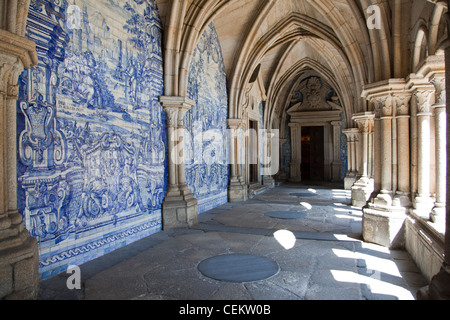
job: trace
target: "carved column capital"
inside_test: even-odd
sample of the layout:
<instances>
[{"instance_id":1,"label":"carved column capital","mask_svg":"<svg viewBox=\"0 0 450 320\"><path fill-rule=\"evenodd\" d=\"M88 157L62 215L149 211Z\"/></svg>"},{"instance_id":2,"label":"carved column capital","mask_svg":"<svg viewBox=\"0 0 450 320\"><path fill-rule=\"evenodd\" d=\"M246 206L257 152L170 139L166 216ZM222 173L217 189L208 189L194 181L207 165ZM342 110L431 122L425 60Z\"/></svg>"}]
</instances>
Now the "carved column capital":
<instances>
[{"instance_id":1,"label":"carved column capital","mask_svg":"<svg viewBox=\"0 0 450 320\"><path fill-rule=\"evenodd\" d=\"M376 119L380 119L384 114L385 110L384 110L386 103L387 100L389 96L387 95L381 95L379 96L374 96L370 98L369 102L371 105L372 110L373 108L373 112Z\"/></svg>"},{"instance_id":2,"label":"carved column capital","mask_svg":"<svg viewBox=\"0 0 450 320\"><path fill-rule=\"evenodd\" d=\"M373 132L374 125L373 120L374 119L360 119L356 121L357 123L358 128L360 132L361 133L365 134L369 134Z\"/></svg>"},{"instance_id":3,"label":"carved column capital","mask_svg":"<svg viewBox=\"0 0 450 320\"><path fill-rule=\"evenodd\" d=\"M178 107L176 107L164 106L163 108L166 113L167 123L168 127L172 128L176 128L178 124Z\"/></svg>"},{"instance_id":4,"label":"carved column capital","mask_svg":"<svg viewBox=\"0 0 450 320\"><path fill-rule=\"evenodd\" d=\"M243 119L227 119L227 122L228 128L233 129L239 129L239 128L244 126L244 123Z\"/></svg>"},{"instance_id":5,"label":"carved column capital","mask_svg":"<svg viewBox=\"0 0 450 320\"><path fill-rule=\"evenodd\" d=\"M342 132L346 135L347 139L348 142L352 142L360 140L359 139L359 137L360 133L358 128L352 128L348 129L344 129Z\"/></svg>"},{"instance_id":6,"label":"carved column capital","mask_svg":"<svg viewBox=\"0 0 450 320\"><path fill-rule=\"evenodd\" d=\"M341 127L343 122L341 121L331 121L330 124L334 127Z\"/></svg>"},{"instance_id":7,"label":"carved column capital","mask_svg":"<svg viewBox=\"0 0 450 320\"><path fill-rule=\"evenodd\" d=\"M417 105L417 112L420 113L430 113L431 111L431 100L433 93L434 95L434 90L430 88L426 88L428 89L417 89L414 91L414 95L416 99Z\"/></svg>"},{"instance_id":8,"label":"carved column capital","mask_svg":"<svg viewBox=\"0 0 450 320\"><path fill-rule=\"evenodd\" d=\"M361 133L371 133L373 132L374 124L374 120L375 116L374 112L363 112L365 113L360 113L354 114L353 118L352 118L356 123L359 129L360 134Z\"/></svg>"},{"instance_id":9,"label":"carved column capital","mask_svg":"<svg viewBox=\"0 0 450 320\"><path fill-rule=\"evenodd\" d=\"M435 89L435 94L436 98L435 100L435 104L445 106L446 104L446 85L445 74L443 75L436 75L429 81L434 85Z\"/></svg>"},{"instance_id":10,"label":"carved column capital","mask_svg":"<svg viewBox=\"0 0 450 320\"><path fill-rule=\"evenodd\" d=\"M182 128L184 125L184 118L187 112L195 105L194 101L186 97L178 96L161 96L159 99L161 104L166 112L168 120L168 123L170 127L178 128Z\"/></svg>"},{"instance_id":11,"label":"carved column capital","mask_svg":"<svg viewBox=\"0 0 450 320\"><path fill-rule=\"evenodd\" d=\"M395 93L393 97L395 105L395 109L397 117L398 116L406 116L410 114L410 107L411 93Z\"/></svg>"},{"instance_id":12,"label":"carved column capital","mask_svg":"<svg viewBox=\"0 0 450 320\"><path fill-rule=\"evenodd\" d=\"M373 105L373 109L375 116L376 119L379 119L381 116L381 112L382 104L383 104L379 99L373 98L371 101Z\"/></svg>"},{"instance_id":13,"label":"carved column capital","mask_svg":"<svg viewBox=\"0 0 450 320\"><path fill-rule=\"evenodd\" d=\"M13 85L9 84L7 88L7 96L8 98L17 100L18 99L19 91L19 85Z\"/></svg>"},{"instance_id":14,"label":"carved column capital","mask_svg":"<svg viewBox=\"0 0 450 320\"><path fill-rule=\"evenodd\" d=\"M381 116L384 117L391 117L393 116L394 106L394 98L392 95L388 95L384 101L384 104L382 105L381 112Z\"/></svg>"}]
</instances>

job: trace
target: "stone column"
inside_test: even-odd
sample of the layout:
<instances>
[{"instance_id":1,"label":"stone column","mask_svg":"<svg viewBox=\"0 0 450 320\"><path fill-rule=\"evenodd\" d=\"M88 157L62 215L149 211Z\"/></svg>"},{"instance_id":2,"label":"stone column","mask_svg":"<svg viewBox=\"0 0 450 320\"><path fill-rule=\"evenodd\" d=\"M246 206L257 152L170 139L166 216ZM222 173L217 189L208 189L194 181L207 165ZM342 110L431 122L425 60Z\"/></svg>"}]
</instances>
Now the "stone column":
<instances>
[{"instance_id":1,"label":"stone column","mask_svg":"<svg viewBox=\"0 0 450 320\"><path fill-rule=\"evenodd\" d=\"M411 94L396 94L394 97L395 102L396 114L397 140L397 185L394 200L394 205L399 206L408 207L411 205L410 196L410 133L409 127L410 117L410 112L409 103L411 98Z\"/></svg>"},{"instance_id":2,"label":"stone column","mask_svg":"<svg viewBox=\"0 0 450 320\"><path fill-rule=\"evenodd\" d=\"M301 134L302 128L300 124L290 123L289 125L291 129L291 143L292 157L290 165L290 181L295 182L301 182Z\"/></svg>"},{"instance_id":3,"label":"stone column","mask_svg":"<svg viewBox=\"0 0 450 320\"><path fill-rule=\"evenodd\" d=\"M386 201L386 204L390 205L391 198L389 199L392 193L392 99L390 96L386 101L382 109L381 124L381 189L380 193L387 196L382 198Z\"/></svg>"},{"instance_id":4,"label":"stone column","mask_svg":"<svg viewBox=\"0 0 450 320\"><path fill-rule=\"evenodd\" d=\"M380 121L381 114L382 102L375 98L371 101L373 105L374 118L373 141L374 139L373 148L373 159L372 157L373 165L374 190L375 191L379 192L381 189L381 119Z\"/></svg>"},{"instance_id":5,"label":"stone column","mask_svg":"<svg viewBox=\"0 0 450 320\"><path fill-rule=\"evenodd\" d=\"M369 139L369 135L373 132L374 118L374 114L371 112L365 112L367 113L354 114L353 120L357 123L361 137L361 165L360 172L361 176L358 181L356 181L352 188L352 202L353 206L361 207L365 206L369 198L373 191L373 180L369 176L369 157L371 156L370 152Z\"/></svg>"},{"instance_id":6,"label":"stone column","mask_svg":"<svg viewBox=\"0 0 450 320\"><path fill-rule=\"evenodd\" d=\"M406 82L402 79L391 79L387 81L383 81L369 85L365 91L367 99L372 103L374 110L374 173L375 180L374 189L380 189L378 193L374 195L363 209L363 237L365 241L382 245L391 248L402 247L404 242L403 226L409 208L395 205L399 202L393 202L393 197L396 190L393 187L394 183L393 173L398 171L397 161L394 156L397 154L399 161L405 161L404 155L398 155L399 140L404 141L407 131L403 125L405 120L400 120L400 127L396 118L396 107L404 105L399 102L405 93L406 87Z\"/></svg>"},{"instance_id":7,"label":"stone column","mask_svg":"<svg viewBox=\"0 0 450 320\"><path fill-rule=\"evenodd\" d=\"M12 1L3 6L8 17L7 30L0 30L0 299L33 299L37 297L39 281L39 260L38 245L36 239L32 238L24 227L24 222L22 216L17 207L17 171L16 167L17 159L16 138L16 111L18 92L18 77L24 69L37 64L37 56L34 42L22 37L28 9L28 3L20 3Z\"/></svg>"},{"instance_id":8,"label":"stone column","mask_svg":"<svg viewBox=\"0 0 450 320\"><path fill-rule=\"evenodd\" d=\"M279 137L278 130L274 129L265 129L262 134L263 154L262 168L263 182L262 180L264 186L268 186L270 188L275 188L275 179L272 177L279 171L279 159L278 155L279 151Z\"/></svg>"},{"instance_id":9,"label":"stone column","mask_svg":"<svg viewBox=\"0 0 450 320\"><path fill-rule=\"evenodd\" d=\"M240 169L240 148L244 147L239 145L239 133L243 128L244 123L242 119L228 119L227 122L230 133L230 158L231 174L230 183L228 189L228 200L231 202L240 202L248 200L248 188L245 183Z\"/></svg>"},{"instance_id":10,"label":"stone column","mask_svg":"<svg viewBox=\"0 0 450 320\"><path fill-rule=\"evenodd\" d=\"M417 124L418 134L417 138L418 154L418 176L417 185L418 191L414 201L414 213L419 216L427 220L430 218L430 213L433 206L433 200L430 193L430 177L431 171L430 167L431 161L431 149L430 145L431 133L430 129L431 113L431 108L430 101L434 92L434 88L431 86L424 86L415 90L414 94L417 104Z\"/></svg>"},{"instance_id":11,"label":"stone column","mask_svg":"<svg viewBox=\"0 0 450 320\"><path fill-rule=\"evenodd\" d=\"M180 160L178 164L178 172L177 170L178 178L178 184L181 194L185 196L191 194L186 184L185 154L184 150L185 146L185 136L184 118L189 109L194 105L194 101L190 101L190 102L182 104L178 109L177 128L176 133L177 131L177 138L178 144L176 150L177 150L177 154ZM170 108L169 106L165 109Z\"/></svg>"},{"instance_id":12,"label":"stone column","mask_svg":"<svg viewBox=\"0 0 450 320\"><path fill-rule=\"evenodd\" d=\"M333 130L333 150L332 173L332 181L341 181L341 175L342 163L340 157L340 150L341 134L341 130L342 122L340 121L332 121L331 123Z\"/></svg>"},{"instance_id":13,"label":"stone column","mask_svg":"<svg viewBox=\"0 0 450 320\"><path fill-rule=\"evenodd\" d=\"M168 190L162 206L162 212L163 228L167 229L191 226L197 223L198 219L198 206L197 201L189 190L186 184L184 150L184 117L187 111L194 105L194 101L184 97L176 97L162 96L160 101L167 115L168 151L169 183Z\"/></svg>"},{"instance_id":14,"label":"stone column","mask_svg":"<svg viewBox=\"0 0 450 320\"><path fill-rule=\"evenodd\" d=\"M285 143L286 143L288 139L286 138L280 138L279 143L279 151L280 167L279 172L277 175L277 180L281 181L285 181L287 178L286 172L285 171L284 162L283 147Z\"/></svg>"},{"instance_id":15,"label":"stone column","mask_svg":"<svg viewBox=\"0 0 450 320\"><path fill-rule=\"evenodd\" d=\"M350 191L357 178L356 157L355 142L358 138L359 134L359 129L355 128L351 128L349 129L344 129L343 132L346 136L347 140L347 163L348 161L347 168L348 168L346 176L344 179L344 188Z\"/></svg>"},{"instance_id":16,"label":"stone column","mask_svg":"<svg viewBox=\"0 0 450 320\"><path fill-rule=\"evenodd\" d=\"M431 216L432 221L436 223L437 228L443 235L445 231L446 205L446 190L447 162L446 145L447 147L446 125L446 100L445 75L435 75L431 81L434 85L436 89L436 102L433 106L435 113L435 137L436 145L435 143L436 155L436 201Z\"/></svg>"},{"instance_id":17,"label":"stone column","mask_svg":"<svg viewBox=\"0 0 450 320\"><path fill-rule=\"evenodd\" d=\"M444 258L444 262L439 273L433 277L429 286L422 289L416 294L419 299L450 300L450 216L450 208L446 207L446 224L445 239ZM445 68L446 70L445 75L446 101L450 101L450 88L447 87L450 85L450 39L447 39L443 45L445 48ZM449 126L450 124L449 113L446 114L446 122L447 128L446 132L447 140L450 141L450 130ZM450 146L448 143L446 148L447 154L446 160L447 162L447 166L450 166ZM450 14L446 12L445 19L448 27L450 28ZM447 187L447 191L450 189L450 178L448 175L446 179ZM448 191L446 197L446 203L450 203L450 193ZM450 7L450 0L447 1L447 6Z\"/></svg>"},{"instance_id":18,"label":"stone column","mask_svg":"<svg viewBox=\"0 0 450 320\"><path fill-rule=\"evenodd\" d=\"M374 133L374 129L375 121L373 121L372 129L368 136L369 143L368 156L368 176L370 180L371 178L373 182L374 179L373 165L374 151L374 145L373 141Z\"/></svg>"}]
</instances>

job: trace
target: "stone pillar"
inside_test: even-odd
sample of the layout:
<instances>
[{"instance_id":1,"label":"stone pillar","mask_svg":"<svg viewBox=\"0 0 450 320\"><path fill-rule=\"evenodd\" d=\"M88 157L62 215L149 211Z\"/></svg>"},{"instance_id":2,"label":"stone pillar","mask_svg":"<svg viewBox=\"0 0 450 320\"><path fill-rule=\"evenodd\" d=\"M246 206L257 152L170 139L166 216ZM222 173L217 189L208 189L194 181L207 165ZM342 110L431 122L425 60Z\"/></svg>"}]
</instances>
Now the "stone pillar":
<instances>
[{"instance_id":1,"label":"stone pillar","mask_svg":"<svg viewBox=\"0 0 450 320\"><path fill-rule=\"evenodd\" d=\"M381 189L381 122L380 118L381 116L381 112L382 102L374 98L371 102L373 106L374 118L373 141L374 139L373 148L373 159L372 157L373 165L374 190L377 194Z\"/></svg>"},{"instance_id":2,"label":"stone pillar","mask_svg":"<svg viewBox=\"0 0 450 320\"><path fill-rule=\"evenodd\" d=\"M395 198L398 185L398 175L404 175L406 171L403 167L402 161L408 162L408 156L399 153L405 146L401 145L404 141L409 147L407 139L409 127L404 125L408 117L397 117L408 111L406 83L404 79L392 79L379 82L366 87L363 94L372 104L374 113L374 179L374 189L380 192L374 192L371 199L363 209L363 237L365 241L382 245L391 248L404 247L404 236L403 227L409 208L404 206L400 205L400 199ZM396 115L400 108L400 115ZM409 170L409 163L405 166Z\"/></svg>"},{"instance_id":3,"label":"stone pillar","mask_svg":"<svg viewBox=\"0 0 450 320\"><path fill-rule=\"evenodd\" d=\"M295 182L300 182L301 180L301 134L302 128L300 124L290 123L289 125L291 129L291 143L292 157L290 165L290 181Z\"/></svg>"},{"instance_id":4,"label":"stone pillar","mask_svg":"<svg viewBox=\"0 0 450 320\"><path fill-rule=\"evenodd\" d=\"M231 174L230 183L228 189L228 198L229 202L240 202L248 200L248 188L245 182L240 169L241 164L240 157L240 151L244 146L239 144L239 139L240 135L239 132L243 129L244 123L242 119L228 119L227 122L230 133L230 158Z\"/></svg>"},{"instance_id":5,"label":"stone pillar","mask_svg":"<svg viewBox=\"0 0 450 320\"><path fill-rule=\"evenodd\" d=\"M348 168L346 176L344 179L344 188L350 191L357 178L356 157L356 149L355 151L356 142L359 136L359 129L355 128L351 128L349 129L344 129L343 132L346 136L347 140L347 163L348 161L347 168Z\"/></svg>"},{"instance_id":6,"label":"stone pillar","mask_svg":"<svg viewBox=\"0 0 450 320\"><path fill-rule=\"evenodd\" d=\"M277 180L282 181L286 181L287 177L284 166L284 161L283 148L284 144L289 140L285 138L280 138L279 141L279 154L280 164L279 162L280 167L279 172L277 175Z\"/></svg>"},{"instance_id":7,"label":"stone pillar","mask_svg":"<svg viewBox=\"0 0 450 320\"><path fill-rule=\"evenodd\" d=\"M354 206L361 207L365 206L373 191L373 180L369 176L369 159L372 155L370 153L369 139L369 135L373 132L374 118L374 114L371 112L354 114L353 120L357 123L359 130L361 138L361 166L360 171L361 177L355 183L352 188L352 205Z\"/></svg>"},{"instance_id":8,"label":"stone pillar","mask_svg":"<svg viewBox=\"0 0 450 320\"><path fill-rule=\"evenodd\" d=\"M184 97L174 97L162 96L160 101L167 115L168 153L169 180L169 184L166 196L162 205L162 211L163 229L167 229L191 226L197 223L198 219L198 208L197 201L189 190L186 184L184 150L184 117L187 111L194 105L194 101Z\"/></svg>"},{"instance_id":9,"label":"stone pillar","mask_svg":"<svg viewBox=\"0 0 450 320\"><path fill-rule=\"evenodd\" d=\"M385 103L382 108L381 119L381 165L381 187L380 194L378 198L384 202L384 205L391 205L392 195L392 116L393 100L390 95L385 101Z\"/></svg>"},{"instance_id":10,"label":"stone pillar","mask_svg":"<svg viewBox=\"0 0 450 320\"><path fill-rule=\"evenodd\" d=\"M262 170L263 179L262 184L270 188L275 188L275 179L272 177L279 171L279 159L278 155L279 145L279 137L278 130L272 129L264 129L262 136L263 151Z\"/></svg>"},{"instance_id":11,"label":"stone pillar","mask_svg":"<svg viewBox=\"0 0 450 320\"><path fill-rule=\"evenodd\" d=\"M9 18L5 30L0 30L0 299L33 299L37 297L39 281L39 260L38 245L36 239L32 238L24 227L24 221L17 208L17 156L16 141L17 137L16 130L16 109L18 93L18 77L24 69L37 64L37 56L34 42L23 37L25 24L29 3L13 1L1 8L6 10L5 16Z\"/></svg>"},{"instance_id":12,"label":"stone pillar","mask_svg":"<svg viewBox=\"0 0 450 320\"><path fill-rule=\"evenodd\" d=\"M436 165L436 201L430 217L436 224L437 229L444 235L445 230L446 208L446 191L447 161L447 156L446 152L447 140L446 132L447 128L446 120L446 100L445 75L435 75L431 81L434 85L436 89L436 102L433 106L435 113L435 133Z\"/></svg>"},{"instance_id":13,"label":"stone pillar","mask_svg":"<svg viewBox=\"0 0 450 320\"><path fill-rule=\"evenodd\" d=\"M410 132L409 128L410 122L410 108L409 106L411 95L407 93L408 94L396 94L394 98L396 113L397 144L396 149L397 147L397 179L395 195L393 204L397 206L408 207L411 205L410 196Z\"/></svg>"},{"instance_id":14,"label":"stone pillar","mask_svg":"<svg viewBox=\"0 0 450 320\"><path fill-rule=\"evenodd\" d=\"M332 181L341 181L341 175L342 163L340 157L340 150L341 134L341 130L342 122L340 121L331 121L331 123L333 130L333 151L332 172L332 176L331 174Z\"/></svg>"},{"instance_id":15,"label":"stone pillar","mask_svg":"<svg viewBox=\"0 0 450 320\"><path fill-rule=\"evenodd\" d=\"M417 185L417 194L414 200L414 208L413 212L420 217L428 220L430 217L430 213L433 207L433 200L430 193L430 177L431 171L430 167L431 161L431 149L430 145L431 133L430 129L431 123L431 106L430 102L435 89L431 86L423 86L420 88L416 88L414 94L417 104L417 125L418 133L417 137L418 159L417 168L418 172Z\"/></svg>"},{"instance_id":16,"label":"stone pillar","mask_svg":"<svg viewBox=\"0 0 450 320\"><path fill-rule=\"evenodd\" d=\"M369 144L368 155L368 176L370 180L371 178L373 182L374 178L373 164L374 152L374 143L373 139L374 135L374 129L375 121L373 121L372 125L372 129L370 133L368 135Z\"/></svg>"},{"instance_id":17,"label":"stone pillar","mask_svg":"<svg viewBox=\"0 0 450 320\"><path fill-rule=\"evenodd\" d=\"M445 237L444 258L444 262L439 273L433 277L429 286L421 289L417 294L418 299L450 300L450 216L450 208L446 207L446 226ZM447 39L443 45L445 48L445 75L446 101L450 101L450 88L447 87L450 85L450 39ZM447 112L446 119L447 128L446 133L447 141L450 141L450 127L449 129L450 121L450 114ZM450 146L448 143L446 149L447 153L446 158L447 166L450 166ZM446 12L445 19L448 27L450 28L450 14ZM446 177L447 191L450 189L450 176ZM446 197L446 203L450 203L450 193L447 192ZM450 6L450 0L446 2L449 8Z\"/></svg>"}]
</instances>

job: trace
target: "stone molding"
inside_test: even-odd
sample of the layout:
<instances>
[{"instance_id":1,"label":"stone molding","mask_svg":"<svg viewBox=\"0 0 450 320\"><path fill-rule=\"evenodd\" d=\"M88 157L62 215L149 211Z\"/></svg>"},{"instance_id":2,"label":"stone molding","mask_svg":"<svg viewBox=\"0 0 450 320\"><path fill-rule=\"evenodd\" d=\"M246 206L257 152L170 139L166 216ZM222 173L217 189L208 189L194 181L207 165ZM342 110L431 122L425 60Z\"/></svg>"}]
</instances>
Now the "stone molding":
<instances>
[{"instance_id":1,"label":"stone molding","mask_svg":"<svg viewBox=\"0 0 450 320\"><path fill-rule=\"evenodd\" d=\"M25 228L22 216L17 209L16 178L10 179L12 173L15 177L16 172L8 172L7 168L15 168L17 150L15 144L7 146L7 140L3 139L0 142L0 204L0 217L2 222L0 226L0 299L33 299L37 297L39 282L38 263L39 253L36 239L31 237ZM0 129L3 137L16 136L15 127L16 111L15 107L19 89L17 84L19 76L23 70L29 68L38 62L35 43L23 37L29 1L21 0L12 5L8 3L6 9L8 20L6 24L7 31L0 29L0 95L6 96L6 99L0 99L0 110L6 110L6 112L0 112Z\"/></svg>"}]
</instances>

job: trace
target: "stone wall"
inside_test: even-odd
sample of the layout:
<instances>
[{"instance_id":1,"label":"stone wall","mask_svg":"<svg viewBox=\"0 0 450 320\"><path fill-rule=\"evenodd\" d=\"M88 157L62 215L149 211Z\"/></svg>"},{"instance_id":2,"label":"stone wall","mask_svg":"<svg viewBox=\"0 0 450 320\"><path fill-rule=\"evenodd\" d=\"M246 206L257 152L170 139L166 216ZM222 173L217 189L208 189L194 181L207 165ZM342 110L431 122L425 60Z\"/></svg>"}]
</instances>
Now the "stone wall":
<instances>
[{"instance_id":1,"label":"stone wall","mask_svg":"<svg viewBox=\"0 0 450 320\"><path fill-rule=\"evenodd\" d=\"M155 0L107 1L78 0L74 2L45 0L32 0L28 16L26 36L36 42L39 65L23 73L19 80L20 90L17 109L18 145L19 158L18 167L18 206L30 234L38 240L40 253L39 270L43 279L63 271L70 265L81 264L155 232L161 230L161 207L167 184L165 115L157 99L163 94L162 45L162 27Z\"/></svg>"},{"instance_id":2,"label":"stone wall","mask_svg":"<svg viewBox=\"0 0 450 320\"><path fill-rule=\"evenodd\" d=\"M404 227L405 239L405 248L412 257L424 276L429 281L431 281L432 277L438 273L444 261L444 242L440 236L433 232L430 228L425 226L421 220L411 215L406 218Z\"/></svg>"}]
</instances>

